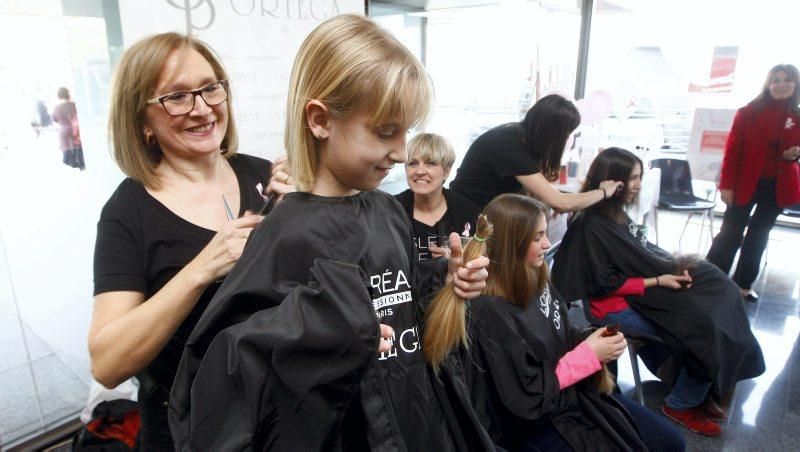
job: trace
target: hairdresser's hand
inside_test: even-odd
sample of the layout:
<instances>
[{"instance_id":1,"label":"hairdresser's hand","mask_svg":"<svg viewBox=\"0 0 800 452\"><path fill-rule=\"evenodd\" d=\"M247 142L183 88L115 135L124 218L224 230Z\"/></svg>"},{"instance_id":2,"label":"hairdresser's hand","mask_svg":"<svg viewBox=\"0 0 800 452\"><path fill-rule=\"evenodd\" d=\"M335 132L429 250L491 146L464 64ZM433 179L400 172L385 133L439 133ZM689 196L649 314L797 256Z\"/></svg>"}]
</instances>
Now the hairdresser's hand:
<instances>
[{"instance_id":1,"label":"hairdresser's hand","mask_svg":"<svg viewBox=\"0 0 800 452\"><path fill-rule=\"evenodd\" d=\"M627 346L627 342L623 334L619 332L612 336L601 337L606 328L598 328L585 340L586 341L601 363L607 363L617 359L623 352Z\"/></svg>"},{"instance_id":2,"label":"hairdresser's hand","mask_svg":"<svg viewBox=\"0 0 800 452\"><path fill-rule=\"evenodd\" d=\"M240 257L251 230L262 221L264 217L249 213L240 218L228 221L224 225L201 251L187 266L195 270L200 277L202 284L208 285L220 279L226 275Z\"/></svg>"},{"instance_id":3,"label":"hairdresser's hand","mask_svg":"<svg viewBox=\"0 0 800 452\"><path fill-rule=\"evenodd\" d=\"M619 181L607 180L599 183L599 188L604 191L607 199L613 197L618 189L623 187L623 183Z\"/></svg>"},{"instance_id":4,"label":"hairdresser's hand","mask_svg":"<svg viewBox=\"0 0 800 452\"><path fill-rule=\"evenodd\" d=\"M277 197L276 201L280 201L286 193L288 193L296 191L295 185L295 181L291 173L291 169L288 163L286 155L281 155L273 163L271 173L271 177L265 194L278 196Z\"/></svg>"},{"instance_id":5,"label":"hairdresser's hand","mask_svg":"<svg viewBox=\"0 0 800 452\"><path fill-rule=\"evenodd\" d=\"M485 256L481 256L473 260L468 262L462 266L463 257L460 236L454 232L449 236L450 250L447 281L453 280L454 286L454 291L460 297L466 299L471 299L480 295L486 286L486 280L488 276L487 268L489 264L489 259Z\"/></svg>"},{"instance_id":6,"label":"hairdresser's hand","mask_svg":"<svg viewBox=\"0 0 800 452\"><path fill-rule=\"evenodd\" d=\"M782 157L786 160L790 161L794 161L800 158L800 146L793 146L783 152Z\"/></svg>"},{"instance_id":7,"label":"hairdresser's hand","mask_svg":"<svg viewBox=\"0 0 800 452\"><path fill-rule=\"evenodd\" d=\"M378 351L381 353L385 353L390 351L392 347L393 343L394 330L388 325L380 324L380 339Z\"/></svg>"},{"instance_id":8,"label":"hairdresser's hand","mask_svg":"<svg viewBox=\"0 0 800 452\"><path fill-rule=\"evenodd\" d=\"M733 201L734 197L734 193L732 189L723 189L721 190L720 191L720 197L723 203L727 204L725 205L730 205Z\"/></svg>"}]
</instances>

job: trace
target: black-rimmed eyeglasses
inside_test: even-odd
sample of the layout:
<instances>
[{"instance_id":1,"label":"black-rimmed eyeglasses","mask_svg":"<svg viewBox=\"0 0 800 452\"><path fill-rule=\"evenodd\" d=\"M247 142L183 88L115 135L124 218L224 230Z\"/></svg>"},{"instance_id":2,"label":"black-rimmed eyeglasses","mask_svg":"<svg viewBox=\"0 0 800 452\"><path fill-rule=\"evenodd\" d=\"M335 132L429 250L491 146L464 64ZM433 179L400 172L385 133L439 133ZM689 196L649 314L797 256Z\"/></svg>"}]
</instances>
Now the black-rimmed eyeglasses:
<instances>
[{"instance_id":1,"label":"black-rimmed eyeglasses","mask_svg":"<svg viewBox=\"0 0 800 452\"><path fill-rule=\"evenodd\" d=\"M194 109L196 96L200 95L205 103L209 106L215 106L220 104L226 100L228 95L227 91L228 85L228 80L220 80L195 90L174 92L167 94L148 100L146 104L155 104L160 103L168 114L172 116L178 116L186 114Z\"/></svg>"}]
</instances>

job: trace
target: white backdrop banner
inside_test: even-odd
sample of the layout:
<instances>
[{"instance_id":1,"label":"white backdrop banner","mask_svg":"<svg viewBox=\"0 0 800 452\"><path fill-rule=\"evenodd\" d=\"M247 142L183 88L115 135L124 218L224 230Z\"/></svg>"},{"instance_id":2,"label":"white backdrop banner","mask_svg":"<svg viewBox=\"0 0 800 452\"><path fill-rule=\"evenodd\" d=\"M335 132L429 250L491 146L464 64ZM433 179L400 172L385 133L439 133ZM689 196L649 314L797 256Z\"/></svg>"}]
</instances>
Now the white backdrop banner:
<instances>
[{"instance_id":1,"label":"white backdrop banner","mask_svg":"<svg viewBox=\"0 0 800 452\"><path fill-rule=\"evenodd\" d=\"M283 136L286 100L291 67L298 48L309 32L321 22L333 16L346 13L365 14L365 0L120 0L119 5L124 44L128 47L143 37L161 32L174 31L190 34L210 44L219 55L229 74L234 103L234 110L240 137L240 152L272 159L283 153Z\"/></svg>"},{"instance_id":2,"label":"white backdrop banner","mask_svg":"<svg viewBox=\"0 0 800 452\"><path fill-rule=\"evenodd\" d=\"M728 134L731 128L736 111L735 109L721 109L697 108L695 112L687 151L687 155L693 179L712 181L718 181L723 156Z\"/></svg>"}]
</instances>

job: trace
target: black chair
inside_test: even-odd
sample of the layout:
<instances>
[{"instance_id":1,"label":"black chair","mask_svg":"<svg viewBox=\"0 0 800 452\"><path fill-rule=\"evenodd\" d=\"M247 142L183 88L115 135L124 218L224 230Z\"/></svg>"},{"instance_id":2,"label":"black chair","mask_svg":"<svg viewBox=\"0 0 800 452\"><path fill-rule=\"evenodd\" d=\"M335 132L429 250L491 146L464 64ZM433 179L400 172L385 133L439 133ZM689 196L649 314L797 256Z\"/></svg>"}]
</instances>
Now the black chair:
<instances>
[{"instance_id":1,"label":"black chair","mask_svg":"<svg viewBox=\"0 0 800 452\"><path fill-rule=\"evenodd\" d=\"M660 190L658 208L669 210L689 213L679 239L679 247L690 220L696 214L701 215L701 232L698 241L698 251L702 240L702 233L707 218L710 238L714 237L713 222L713 210L715 206L715 202L695 196L693 191L690 167L686 160L663 158L650 161L650 168L659 168L661 172Z\"/></svg>"},{"instance_id":2,"label":"black chair","mask_svg":"<svg viewBox=\"0 0 800 452\"><path fill-rule=\"evenodd\" d=\"M624 335L628 343L627 347L634 379L634 386L636 397L641 405L645 406L641 380L638 364L638 350L642 347L650 343L663 343L663 341L658 337L622 326L620 330ZM595 317L591 312L589 299L585 298L579 301L582 305L584 315L589 324L596 327L604 327L611 323L611 322Z\"/></svg>"}]
</instances>

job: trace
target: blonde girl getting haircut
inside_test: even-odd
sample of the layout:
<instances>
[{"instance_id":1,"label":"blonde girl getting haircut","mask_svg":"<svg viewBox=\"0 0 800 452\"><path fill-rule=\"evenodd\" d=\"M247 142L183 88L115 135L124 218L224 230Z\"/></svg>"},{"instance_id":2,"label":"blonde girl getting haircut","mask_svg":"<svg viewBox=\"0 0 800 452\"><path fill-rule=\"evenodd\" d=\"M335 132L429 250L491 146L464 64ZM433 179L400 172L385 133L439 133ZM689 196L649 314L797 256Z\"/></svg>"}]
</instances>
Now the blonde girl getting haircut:
<instances>
[{"instance_id":1,"label":"blonde girl getting haircut","mask_svg":"<svg viewBox=\"0 0 800 452\"><path fill-rule=\"evenodd\" d=\"M229 450L460 450L470 442L459 434L469 428L479 436L479 425L450 426L446 404L437 397L440 387L431 381L421 347L420 302L451 279L460 297L467 299L480 295L487 275L485 258L461 266L460 246L454 246L452 259L418 264L411 239L411 226L399 204L388 194L376 189L394 164L405 162L408 127L425 121L431 104L431 87L422 65L397 40L369 19L345 14L323 22L303 41L294 64L289 90L285 144L299 191L287 194L249 238L246 250L188 340L172 394L170 422L177 441L188 449Z\"/></svg>"}]
</instances>

